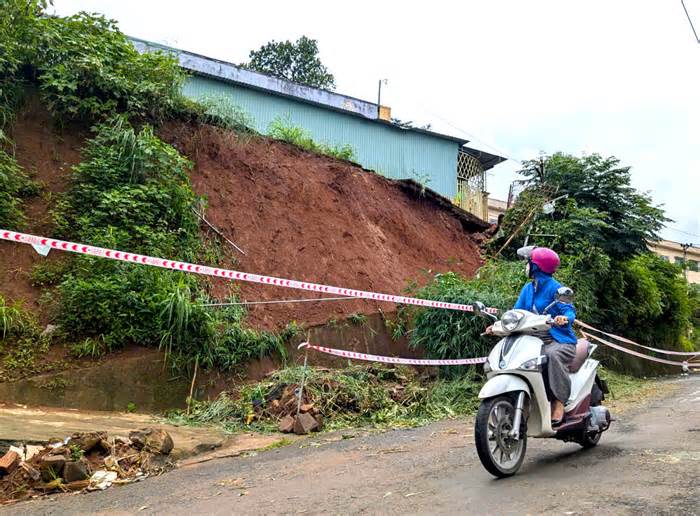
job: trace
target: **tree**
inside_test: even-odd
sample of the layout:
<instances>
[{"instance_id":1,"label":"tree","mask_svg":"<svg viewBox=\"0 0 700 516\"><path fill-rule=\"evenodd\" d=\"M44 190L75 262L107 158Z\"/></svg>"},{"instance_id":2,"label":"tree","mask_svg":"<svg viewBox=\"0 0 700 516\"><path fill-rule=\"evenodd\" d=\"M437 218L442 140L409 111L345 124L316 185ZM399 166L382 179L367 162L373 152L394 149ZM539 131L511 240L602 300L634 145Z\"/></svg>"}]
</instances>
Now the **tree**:
<instances>
[{"instance_id":1,"label":"tree","mask_svg":"<svg viewBox=\"0 0 700 516\"><path fill-rule=\"evenodd\" d=\"M335 89L335 78L322 63L319 58L317 41L302 35L296 42L286 41L280 42L272 41L264 45L260 49L251 51L249 55L249 62L241 65L246 68L317 88Z\"/></svg>"},{"instance_id":2,"label":"tree","mask_svg":"<svg viewBox=\"0 0 700 516\"><path fill-rule=\"evenodd\" d=\"M597 154L578 157L561 153L557 153L539 160L526 160L520 173L527 178L526 188L516 203L515 208L504 221L503 232L507 237L530 215L532 221L524 223L523 232L532 224L532 234L553 234L553 241L537 242L541 245L551 244L572 253L577 252L570 247L588 241L614 259L624 259L646 251L648 242L659 240L658 233L669 220L665 217L663 209L653 204L649 195L638 191L631 186L630 167L620 165L620 161L614 157L605 158ZM558 201L554 212L549 215L542 215L542 206L546 201L564 195L567 199ZM513 246L521 242L523 238L515 238Z\"/></svg>"}]
</instances>

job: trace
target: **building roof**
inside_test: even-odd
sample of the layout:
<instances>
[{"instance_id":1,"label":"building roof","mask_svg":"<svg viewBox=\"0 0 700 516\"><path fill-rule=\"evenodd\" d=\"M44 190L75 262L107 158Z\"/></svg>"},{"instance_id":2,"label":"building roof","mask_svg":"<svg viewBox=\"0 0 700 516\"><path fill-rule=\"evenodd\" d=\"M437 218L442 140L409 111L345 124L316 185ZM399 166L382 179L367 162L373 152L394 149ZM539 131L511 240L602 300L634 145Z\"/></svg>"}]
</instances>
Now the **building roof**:
<instances>
[{"instance_id":1,"label":"building roof","mask_svg":"<svg viewBox=\"0 0 700 516\"><path fill-rule=\"evenodd\" d=\"M467 152L478 159L485 171L506 159L502 157L467 147L469 140L420 128L404 128L378 117L378 104L327 90L304 85L241 67L232 63L134 37L128 37L139 52L158 50L173 54L177 57L181 67L195 74L231 83L312 104L360 117L398 131L405 131L417 133L455 142Z\"/></svg>"}]
</instances>

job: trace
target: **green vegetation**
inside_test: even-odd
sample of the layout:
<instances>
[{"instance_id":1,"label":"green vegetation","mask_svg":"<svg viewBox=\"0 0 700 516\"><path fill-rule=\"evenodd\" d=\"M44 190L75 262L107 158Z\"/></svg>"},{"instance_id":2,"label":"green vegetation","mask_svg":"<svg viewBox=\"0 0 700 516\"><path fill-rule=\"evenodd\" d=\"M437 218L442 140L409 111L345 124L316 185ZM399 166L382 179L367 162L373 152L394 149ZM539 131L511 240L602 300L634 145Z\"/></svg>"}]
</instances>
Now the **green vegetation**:
<instances>
[{"instance_id":1,"label":"green vegetation","mask_svg":"<svg viewBox=\"0 0 700 516\"><path fill-rule=\"evenodd\" d=\"M114 23L101 16L83 13L65 18L44 16L45 0L5 0L0 25L0 129L11 122L23 87L35 86L58 124L92 124L94 135L82 152L83 161L73 169L71 185L54 210L56 236L92 244L190 261L217 253L201 243L195 208L203 210L205 202L193 193L188 176L192 163L157 137L155 127L172 116L190 117L228 129L249 132L254 122L239 108L222 99L210 98L196 104L183 98L181 88L185 77L174 56L158 52L139 54ZM62 334L71 338L70 353L75 357L97 357L131 343L164 348L174 365L196 365L232 369L250 358L284 352L284 341L296 332L295 325L279 335L245 328L242 310L214 310L202 306L206 284L191 275L80 256L62 260L44 262L31 273L34 285L55 287L59 299L54 303ZM36 192L10 154L0 150L0 226L17 227L22 224L21 199ZM11 336L16 345L5 355L4 362L16 368L33 360L37 348L25 337ZM21 321L19 310L2 304L3 333L9 335ZM3 145L12 146L3 135Z\"/></svg>"},{"instance_id":2,"label":"green vegetation","mask_svg":"<svg viewBox=\"0 0 700 516\"><path fill-rule=\"evenodd\" d=\"M268 135L273 138L283 141L302 148L308 151L333 157L340 160L351 161L355 161L355 151L349 144L339 145L329 145L325 143L316 143L309 132L303 128L295 125L287 118L283 118L278 116L272 122L268 130Z\"/></svg>"},{"instance_id":3,"label":"green vegetation","mask_svg":"<svg viewBox=\"0 0 700 516\"><path fill-rule=\"evenodd\" d=\"M473 413L478 403L476 396L479 385L472 373L455 380L435 380L419 376L414 369L377 366L370 367L351 365L344 369L336 370L309 368L305 386L305 398L315 405L326 422L325 427L329 430L368 425L383 427L415 426L443 418ZM279 370L263 382L244 386L234 393L222 393L216 400L209 402L194 402L189 416L181 412L172 413L169 418L177 423L200 424L219 424L229 431L246 430L275 431L278 417L270 414L267 410L275 392L279 393L286 385L300 385L304 370L301 366Z\"/></svg>"},{"instance_id":4,"label":"green vegetation","mask_svg":"<svg viewBox=\"0 0 700 516\"><path fill-rule=\"evenodd\" d=\"M239 132L255 132L255 121L250 114L241 107L235 104L227 97L223 95L214 95L212 96L204 96L198 99L198 104L197 108L200 113L198 119L200 122Z\"/></svg>"},{"instance_id":5,"label":"green vegetation","mask_svg":"<svg viewBox=\"0 0 700 516\"><path fill-rule=\"evenodd\" d=\"M37 194L37 185L30 180L17 163L13 156L2 149L4 137L0 128L0 227L18 229L22 228L25 222L25 217L22 210L23 199Z\"/></svg>"}]
</instances>

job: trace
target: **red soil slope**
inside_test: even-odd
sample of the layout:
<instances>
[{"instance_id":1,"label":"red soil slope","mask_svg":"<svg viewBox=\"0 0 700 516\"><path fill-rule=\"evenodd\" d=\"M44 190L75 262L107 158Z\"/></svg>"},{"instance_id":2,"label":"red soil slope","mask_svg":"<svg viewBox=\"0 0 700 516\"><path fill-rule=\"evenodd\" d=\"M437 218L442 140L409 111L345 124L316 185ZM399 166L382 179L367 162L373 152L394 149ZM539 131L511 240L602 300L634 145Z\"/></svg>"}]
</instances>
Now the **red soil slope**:
<instances>
[{"instance_id":1,"label":"red soil slope","mask_svg":"<svg viewBox=\"0 0 700 516\"><path fill-rule=\"evenodd\" d=\"M49 114L40 104L37 96L28 96L27 103L20 112L9 136L15 143L14 153L17 161L31 178L38 181L42 186L41 194L29 200L25 205L25 212L27 216L27 232L38 234L50 234L52 226L50 210L55 206L56 195L64 191L66 187L71 167L80 161L80 151L85 135L74 129L61 131L53 127ZM49 258L42 258L30 246L14 244L2 241L0 245L0 295L11 301L21 300L27 307L39 313L38 299L42 291L32 286L30 282L31 268L40 261L60 259L60 253L50 253Z\"/></svg>"},{"instance_id":2,"label":"red soil slope","mask_svg":"<svg viewBox=\"0 0 700 516\"><path fill-rule=\"evenodd\" d=\"M246 256L233 252L239 263L231 265L243 271L386 293L401 293L411 280L421 280L423 271L456 271L471 276L480 264L478 236L469 234L450 210L427 197L411 196L402 185L348 163L312 154L286 144L255 137L239 137L213 128L174 123L161 130L161 136L195 161L192 179L195 191L208 199L207 218L245 251ZM394 311L395 305L361 300L293 304L259 305L250 309L249 320L255 326L269 328L280 327L292 320L307 323L318 323L355 312ZM317 297L312 293L256 284L240 283L240 296L247 301ZM215 296L226 297L231 284L217 280L213 289Z\"/></svg>"}]
</instances>

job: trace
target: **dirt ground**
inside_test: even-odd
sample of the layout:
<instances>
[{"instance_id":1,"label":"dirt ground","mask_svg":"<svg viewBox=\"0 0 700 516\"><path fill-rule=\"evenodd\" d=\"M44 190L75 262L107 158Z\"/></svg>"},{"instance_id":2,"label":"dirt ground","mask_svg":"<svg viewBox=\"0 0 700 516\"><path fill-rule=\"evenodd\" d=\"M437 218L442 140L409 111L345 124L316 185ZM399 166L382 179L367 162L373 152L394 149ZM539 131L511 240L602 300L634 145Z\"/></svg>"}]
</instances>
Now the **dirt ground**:
<instances>
[{"instance_id":1,"label":"dirt ground","mask_svg":"<svg viewBox=\"0 0 700 516\"><path fill-rule=\"evenodd\" d=\"M411 280L421 280L423 271L437 272L451 270L471 276L480 264L480 251L475 239L451 213L425 198L410 198L397 183L348 163L309 153L289 145L263 138L239 137L207 126L198 127L182 124L171 124L161 131L161 136L194 161L195 167L191 176L195 191L208 197L208 219L246 252L246 256L236 253L239 270L359 289L399 294ZM394 308L366 300L288 305L265 305L250 310L249 321L255 326L274 328L293 320L313 324L357 312L370 313ZM307 293L250 284L240 284L241 298L248 300L315 297ZM228 295L229 282L219 282L213 291L220 296Z\"/></svg>"},{"instance_id":2,"label":"dirt ground","mask_svg":"<svg viewBox=\"0 0 700 516\"><path fill-rule=\"evenodd\" d=\"M700 479L700 374L675 380L662 396L639 403L622 412L596 448L590 450L552 440L529 440L526 460L518 476L497 481L482 468L474 450L472 419L445 421L417 429L368 434L327 435L250 457L215 460L187 467L141 483L83 496L65 496L27 502L0 510L4 514L234 514L340 514L357 513L380 514L611 514L618 515L699 514Z\"/></svg>"}]
</instances>

